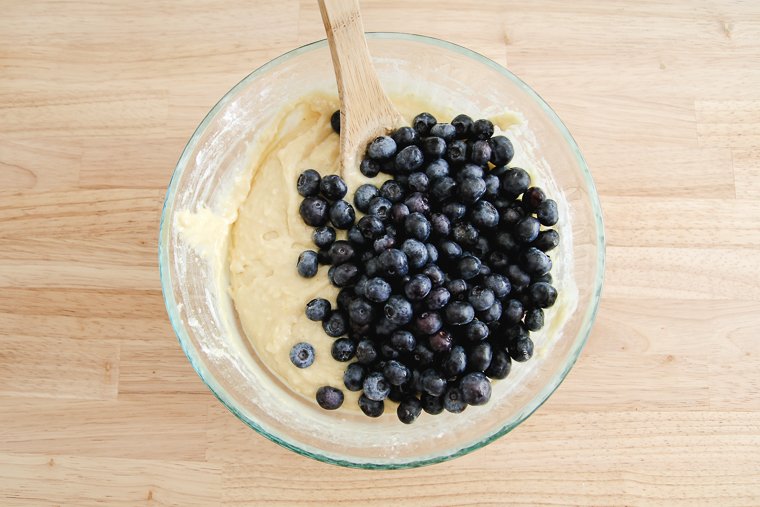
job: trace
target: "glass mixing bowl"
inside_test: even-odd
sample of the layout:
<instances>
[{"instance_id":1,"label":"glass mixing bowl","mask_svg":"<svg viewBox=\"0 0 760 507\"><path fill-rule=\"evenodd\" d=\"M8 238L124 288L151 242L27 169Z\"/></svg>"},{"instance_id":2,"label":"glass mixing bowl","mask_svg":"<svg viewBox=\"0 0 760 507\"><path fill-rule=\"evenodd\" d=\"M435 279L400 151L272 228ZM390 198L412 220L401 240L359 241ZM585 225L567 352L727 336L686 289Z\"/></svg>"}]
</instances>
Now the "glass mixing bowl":
<instances>
[{"instance_id":1,"label":"glass mixing bowl","mask_svg":"<svg viewBox=\"0 0 760 507\"><path fill-rule=\"evenodd\" d=\"M354 410L324 411L311 400L295 395L262 364L236 321L233 304L223 282L228 270L224 245L206 245L208 251L188 243L177 225L178 212L205 209L213 211L223 208L233 182L247 169L249 150L261 133L258 125L265 125L289 102L316 89L336 93L328 45L322 40L291 51L258 68L227 93L213 108L191 137L176 167L166 195L160 229L159 258L162 287L168 314L181 346L198 374L223 404L247 425L271 440L298 453L332 464L365 468L404 468L439 462L473 451L509 432L536 410L562 382L581 352L595 318L603 280L604 242L600 205L589 170L573 138L555 113L530 87L500 65L468 49L436 39L407 34L368 33L368 44L380 79L391 96L408 93L420 96L444 97L450 109L484 117L510 110L522 115L529 132L517 135L516 146L533 146L536 166L530 169L559 205L562 216L562 251L554 257L562 310L546 316L553 323L535 337L536 353L528 363L514 363L509 378L494 383L494 394L489 404L455 415L423 416L411 425L400 424L393 413L373 420Z\"/></svg>"}]
</instances>

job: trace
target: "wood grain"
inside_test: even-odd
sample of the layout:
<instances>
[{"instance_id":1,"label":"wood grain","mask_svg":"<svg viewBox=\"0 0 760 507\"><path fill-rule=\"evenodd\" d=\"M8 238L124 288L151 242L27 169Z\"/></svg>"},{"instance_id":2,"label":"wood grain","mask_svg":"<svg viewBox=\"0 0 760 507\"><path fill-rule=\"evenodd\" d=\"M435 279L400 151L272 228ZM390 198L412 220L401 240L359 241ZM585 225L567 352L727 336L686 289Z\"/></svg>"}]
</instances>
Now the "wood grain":
<instances>
[{"instance_id":1,"label":"wood grain","mask_svg":"<svg viewBox=\"0 0 760 507\"><path fill-rule=\"evenodd\" d=\"M0 341L0 504L5 506L92 505L384 505L401 502L428 505L760 505L760 65L760 5L737 0L645 1L480 0L477 4L445 0L360 2L368 31L407 31L452 40L506 65L537 90L559 113L581 146L601 194L609 242L607 280L596 327L580 360L558 391L538 412L504 439L452 462L409 471L377 472L338 469L296 455L255 434L219 404L195 374L179 348L163 308L156 263L157 229L164 191L184 143L216 100L251 70L283 52L324 36L318 6L314 0L106 2L0 0Z\"/></svg>"}]
</instances>

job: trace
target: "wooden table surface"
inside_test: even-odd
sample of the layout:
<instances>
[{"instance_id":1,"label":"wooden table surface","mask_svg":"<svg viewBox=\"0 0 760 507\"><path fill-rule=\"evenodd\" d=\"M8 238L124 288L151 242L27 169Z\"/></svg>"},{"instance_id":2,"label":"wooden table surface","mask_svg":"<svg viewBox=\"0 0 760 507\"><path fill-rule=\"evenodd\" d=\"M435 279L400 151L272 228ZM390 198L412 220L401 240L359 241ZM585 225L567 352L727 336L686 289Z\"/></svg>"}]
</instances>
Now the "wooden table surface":
<instances>
[{"instance_id":1,"label":"wooden table surface","mask_svg":"<svg viewBox=\"0 0 760 507\"><path fill-rule=\"evenodd\" d=\"M543 0L456 2L364 1L366 29L417 32L464 44L505 65L529 83L554 107L576 137L593 172L603 204L608 242L606 284L596 327L578 364L555 395L533 416L501 441L453 462L408 471L378 472L342 469L297 456L252 432L219 404L191 368L176 341L163 307L156 258L158 223L165 187L186 140L213 103L252 69L287 50L323 36L315 0L247 1L198 0L105 2L0 0L0 506L174 505L189 506L276 504L449 505L760 505L760 4L748 1Z\"/></svg>"}]
</instances>

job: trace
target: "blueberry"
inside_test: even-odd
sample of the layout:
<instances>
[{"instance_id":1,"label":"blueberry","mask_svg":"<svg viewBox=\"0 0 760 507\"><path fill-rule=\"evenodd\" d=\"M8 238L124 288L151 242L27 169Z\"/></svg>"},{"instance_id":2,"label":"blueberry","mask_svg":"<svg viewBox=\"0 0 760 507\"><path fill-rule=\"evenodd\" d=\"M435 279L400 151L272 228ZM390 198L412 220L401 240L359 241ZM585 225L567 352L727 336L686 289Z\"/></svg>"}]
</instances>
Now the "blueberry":
<instances>
[{"instance_id":1,"label":"blueberry","mask_svg":"<svg viewBox=\"0 0 760 507\"><path fill-rule=\"evenodd\" d=\"M407 256L409 267L413 269L421 269L428 261L428 251L425 244L415 239L407 239L401 246L401 251Z\"/></svg>"},{"instance_id":2,"label":"blueberry","mask_svg":"<svg viewBox=\"0 0 760 507\"><path fill-rule=\"evenodd\" d=\"M507 377L511 369L511 359L509 354L505 350L497 349L493 353L490 364L485 371L485 374L492 379L503 379Z\"/></svg>"},{"instance_id":3,"label":"blueberry","mask_svg":"<svg viewBox=\"0 0 760 507\"><path fill-rule=\"evenodd\" d=\"M537 331L541 329L544 325L544 315L543 310L539 308L535 308L528 311L526 313L524 321L525 323L525 327L530 331Z\"/></svg>"},{"instance_id":4,"label":"blueberry","mask_svg":"<svg viewBox=\"0 0 760 507\"><path fill-rule=\"evenodd\" d=\"M429 347L422 343L418 342L412 354L411 358L414 364L419 367L426 367L432 364L435 356L433 351Z\"/></svg>"},{"instance_id":5,"label":"blueberry","mask_svg":"<svg viewBox=\"0 0 760 507\"><path fill-rule=\"evenodd\" d=\"M510 163L514 155L514 149L512 144L509 139L504 136L493 136L488 141L491 148L491 156L490 161L496 166L504 166Z\"/></svg>"},{"instance_id":6,"label":"blueberry","mask_svg":"<svg viewBox=\"0 0 760 507\"><path fill-rule=\"evenodd\" d=\"M354 357L356 349L355 343L351 340L347 338L341 338L333 342L331 349L331 356L337 361L342 362L346 362L350 360Z\"/></svg>"},{"instance_id":7,"label":"blueberry","mask_svg":"<svg viewBox=\"0 0 760 507\"><path fill-rule=\"evenodd\" d=\"M445 307L448 303L450 299L450 293L446 288L442 287L434 287L430 292L424 301L425 305L428 310L439 310Z\"/></svg>"},{"instance_id":8,"label":"blueberry","mask_svg":"<svg viewBox=\"0 0 760 507\"><path fill-rule=\"evenodd\" d=\"M400 352L409 352L413 351L416 346L416 340L414 336L410 331L400 330L396 331L392 334L390 342L393 347Z\"/></svg>"},{"instance_id":9,"label":"blueberry","mask_svg":"<svg viewBox=\"0 0 760 507\"><path fill-rule=\"evenodd\" d=\"M534 345L532 341L529 337L523 337L510 343L508 348L510 357L514 360L520 362L524 362L528 360L532 357L534 349Z\"/></svg>"},{"instance_id":10,"label":"blueberry","mask_svg":"<svg viewBox=\"0 0 760 507\"><path fill-rule=\"evenodd\" d=\"M316 298L307 303L305 312L308 319L312 321L322 321L331 313L331 305L328 300L321 298Z\"/></svg>"},{"instance_id":11,"label":"blueberry","mask_svg":"<svg viewBox=\"0 0 760 507\"><path fill-rule=\"evenodd\" d=\"M445 275L442 269L438 265L434 264L428 264L421 272L430 278L433 288L440 287L444 283L445 279ZM437 249L436 254L437 256Z\"/></svg>"},{"instance_id":12,"label":"blueberry","mask_svg":"<svg viewBox=\"0 0 760 507\"><path fill-rule=\"evenodd\" d=\"M361 394L359 398L358 403L360 408L364 414L370 417L376 418L381 416L384 411L384 403L382 400L378 401L372 400L368 398L365 394Z\"/></svg>"},{"instance_id":13,"label":"blueberry","mask_svg":"<svg viewBox=\"0 0 760 507\"><path fill-rule=\"evenodd\" d=\"M331 116L330 121L331 126L334 132L339 134L340 132L340 110L336 110Z\"/></svg>"},{"instance_id":14,"label":"blueberry","mask_svg":"<svg viewBox=\"0 0 760 507\"><path fill-rule=\"evenodd\" d=\"M355 218L355 212L352 206L347 202L343 200L338 200L333 203L329 211L330 220L335 228L344 230L349 228L354 224Z\"/></svg>"},{"instance_id":15,"label":"blueberry","mask_svg":"<svg viewBox=\"0 0 760 507\"><path fill-rule=\"evenodd\" d=\"M390 210L389 215L391 222L394 224L402 225L406 217L410 214L410 209L403 203L399 202L392 205Z\"/></svg>"},{"instance_id":16,"label":"blueberry","mask_svg":"<svg viewBox=\"0 0 760 507\"><path fill-rule=\"evenodd\" d=\"M343 199L347 192L347 188L346 184L340 176L336 175L329 175L322 178L320 185L320 191L325 198L332 201Z\"/></svg>"},{"instance_id":17,"label":"blueberry","mask_svg":"<svg viewBox=\"0 0 760 507\"><path fill-rule=\"evenodd\" d=\"M486 186L485 181L481 178L475 178L465 177L460 183L458 187L458 196L460 200L466 204L472 204L481 198L484 194L486 190Z\"/></svg>"},{"instance_id":18,"label":"blueberry","mask_svg":"<svg viewBox=\"0 0 760 507\"><path fill-rule=\"evenodd\" d=\"M375 303L381 303L387 301L391 294L391 285L383 279L378 277L369 279L365 289L365 295L367 299Z\"/></svg>"},{"instance_id":19,"label":"blueberry","mask_svg":"<svg viewBox=\"0 0 760 507\"><path fill-rule=\"evenodd\" d=\"M553 278L551 274L547 273L539 276L534 276L531 278L531 282L534 283L541 282L545 282L551 284L553 283Z\"/></svg>"},{"instance_id":20,"label":"blueberry","mask_svg":"<svg viewBox=\"0 0 760 507\"><path fill-rule=\"evenodd\" d=\"M410 369L398 361L394 360L389 360L384 367L383 372L384 376L389 383L394 386L400 386L411 379L412 373Z\"/></svg>"},{"instance_id":21,"label":"blueberry","mask_svg":"<svg viewBox=\"0 0 760 507\"><path fill-rule=\"evenodd\" d=\"M404 286L404 293L410 301L421 301L426 297L432 288L432 283L428 277L422 274L418 274L411 277L411 278Z\"/></svg>"},{"instance_id":22,"label":"blueberry","mask_svg":"<svg viewBox=\"0 0 760 507\"><path fill-rule=\"evenodd\" d=\"M465 350L462 346L457 345L452 348L441 364L441 370L445 377L449 378L453 378L463 373L467 366L467 358Z\"/></svg>"},{"instance_id":23,"label":"blueberry","mask_svg":"<svg viewBox=\"0 0 760 507\"><path fill-rule=\"evenodd\" d=\"M474 319L464 327L464 336L468 342L472 343L476 343L481 341L488 337L489 333L489 329L487 325L483 322L477 319Z\"/></svg>"},{"instance_id":24,"label":"blueberry","mask_svg":"<svg viewBox=\"0 0 760 507\"><path fill-rule=\"evenodd\" d=\"M523 317L524 313L524 307L520 301L516 299L510 299L505 301L503 305L503 310L502 317L504 322L510 324L515 324L521 321Z\"/></svg>"},{"instance_id":25,"label":"blueberry","mask_svg":"<svg viewBox=\"0 0 760 507\"><path fill-rule=\"evenodd\" d=\"M494 127L493 123L489 120L485 119L478 119L473 123L472 130L472 135L474 139L479 140L486 140L492 137L494 132Z\"/></svg>"},{"instance_id":26,"label":"blueberry","mask_svg":"<svg viewBox=\"0 0 760 507\"><path fill-rule=\"evenodd\" d=\"M388 359L397 359L399 356L399 352L394 348L393 348L391 344L386 341L383 341L380 347L380 352L383 358Z\"/></svg>"},{"instance_id":27,"label":"blueberry","mask_svg":"<svg viewBox=\"0 0 760 507\"><path fill-rule=\"evenodd\" d=\"M485 140L478 140L473 143L470 152L470 160L472 163L484 166L488 163L492 155L492 149L490 143Z\"/></svg>"},{"instance_id":28,"label":"blueberry","mask_svg":"<svg viewBox=\"0 0 760 507\"><path fill-rule=\"evenodd\" d=\"M385 304L384 309L384 314L388 321L399 326L407 324L412 320L413 315L413 311L411 303L403 297L398 295L392 295Z\"/></svg>"},{"instance_id":29,"label":"blueberry","mask_svg":"<svg viewBox=\"0 0 760 507\"><path fill-rule=\"evenodd\" d=\"M415 328L420 334L431 335L438 332L443 327L443 322L439 313L433 311L429 312L419 313L415 320Z\"/></svg>"},{"instance_id":30,"label":"blueberry","mask_svg":"<svg viewBox=\"0 0 760 507\"><path fill-rule=\"evenodd\" d=\"M378 195L378 188L371 184L360 185L354 194L354 199L353 199L355 207L360 211L364 213L368 212L370 200Z\"/></svg>"},{"instance_id":31,"label":"blueberry","mask_svg":"<svg viewBox=\"0 0 760 507\"><path fill-rule=\"evenodd\" d=\"M409 179L407 184L410 190L414 192L427 192L429 185L429 177L423 172L415 172L409 175Z\"/></svg>"},{"instance_id":32,"label":"blueberry","mask_svg":"<svg viewBox=\"0 0 760 507\"><path fill-rule=\"evenodd\" d=\"M385 250L391 248L395 247L395 238L392 237L386 234L374 240L373 245L373 252L380 253Z\"/></svg>"},{"instance_id":33,"label":"blueberry","mask_svg":"<svg viewBox=\"0 0 760 507\"><path fill-rule=\"evenodd\" d=\"M463 401L469 405L477 406L486 404L490 400L492 388L487 376L480 372L473 372L466 375L460 380L460 387L463 397Z\"/></svg>"},{"instance_id":34,"label":"blueberry","mask_svg":"<svg viewBox=\"0 0 760 507\"><path fill-rule=\"evenodd\" d=\"M347 237L350 243L354 246L358 247L364 245L366 241L358 225L354 225L349 229L347 233ZM383 226L381 221L375 217L371 217L376 219L379 226L381 232ZM363 216L362 221L364 217Z\"/></svg>"},{"instance_id":35,"label":"blueberry","mask_svg":"<svg viewBox=\"0 0 760 507\"><path fill-rule=\"evenodd\" d=\"M453 241L447 241L440 242L439 247L439 251L443 259L448 261L452 261L461 258L463 254L463 250L459 244Z\"/></svg>"},{"instance_id":36,"label":"blueberry","mask_svg":"<svg viewBox=\"0 0 760 507\"><path fill-rule=\"evenodd\" d=\"M483 372L490 366L493 354L491 345L488 341L484 341L477 344L469 350L467 361L469 369L473 370Z\"/></svg>"},{"instance_id":37,"label":"blueberry","mask_svg":"<svg viewBox=\"0 0 760 507\"><path fill-rule=\"evenodd\" d=\"M436 200L440 202L452 197L456 191L456 183L452 177L445 176L433 180L430 186L430 195Z\"/></svg>"},{"instance_id":38,"label":"blueberry","mask_svg":"<svg viewBox=\"0 0 760 507\"><path fill-rule=\"evenodd\" d=\"M367 156L372 159L379 160L388 159L396 154L397 147L396 143L391 137L385 136L376 137L372 142L369 143L367 150Z\"/></svg>"},{"instance_id":39,"label":"blueberry","mask_svg":"<svg viewBox=\"0 0 760 507\"><path fill-rule=\"evenodd\" d=\"M480 229L491 229L497 226L500 218L497 210L489 201L478 201L473 205L470 217L473 224Z\"/></svg>"},{"instance_id":40,"label":"blueberry","mask_svg":"<svg viewBox=\"0 0 760 507\"><path fill-rule=\"evenodd\" d=\"M453 342L453 338L451 334L447 331L442 329L436 333L428 337L428 342L431 350L435 352L445 352L451 349Z\"/></svg>"},{"instance_id":41,"label":"blueberry","mask_svg":"<svg viewBox=\"0 0 760 507\"><path fill-rule=\"evenodd\" d=\"M328 273L328 277L333 286L341 288L353 284L359 275L359 271L356 265L352 263L345 263L335 266L333 266Z\"/></svg>"},{"instance_id":42,"label":"blueberry","mask_svg":"<svg viewBox=\"0 0 760 507\"><path fill-rule=\"evenodd\" d=\"M368 339L364 339L359 341L356 348L355 355L358 362L363 365L369 365L375 362L378 357L378 352L374 343Z\"/></svg>"},{"instance_id":43,"label":"blueberry","mask_svg":"<svg viewBox=\"0 0 760 507\"><path fill-rule=\"evenodd\" d=\"M392 204L389 200L380 196L378 196L371 199L368 209L368 214L373 215L377 217L384 222L389 216L389 212L391 208Z\"/></svg>"},{"instance_id":44,"label":"blueberry","mask_svg":"<svg viewBox=\"0 0 760 507\"><path fill-rule=\"evenodd\" d=\"M317 253L311 250L306 250L299 255L297 262L297 270L299 275L306 278L314 277L317 273L318 269L318 264Z\"/></svg>"},{"instance_id":45,"label":"blueberry","mask_svg":"<svg viewBox=\"0 0 760 507\"><path fill-rule=\"evenodd\" d=\"M407 196L404 202L408 208L411 213L421 213L426 215L430 212L430 207L427 196L419 192L414 192Z\"/></svg>"},{"instance_id":46,"label":"blueberry","mask_svg":"<svg viewBox=\"0 0 760 507\"><path fill-rule=\"evenodd\" d=\"M558 222L559 216L556 201L550 199L546 199L537 207L536 212L537 218L542 225L549 226L553 226Z\"/></svg>"},{"instance_id":47,"label":"blueberry","mask_svg":"<svg viewBox=\"0 0 760 507\"><path fill-rule=\"evenodd\" d=\"M513 198L523 193L528 189L531 180L530 177L526 171L520 168L515 167L507 171L502 177L501 185L503 190L508 196Z\"/></svg>"},{"instance_id":48,"label":"blueberry","mask_svg":"<svg viewBox=\"0 0 760 507\"><path fill-rule=\"evenodd\" d=\"M428 254L428 259L430 263L437 263L438 261L439 256L438 249L431 243L426 243L425 246L426 249Z\"/></svg>"},{"instance_id":49,"label":"blueberry","mask_svg":"<svg viewBox=\"0 0 760 507\"><path fill-rule=\"evenodd\" d=\"M472 132L473 122L471 117L465 114L460 114L455 117L451 122L455 129L457 139L464 139L469 138Z\"/></svg>"},{"instance_id":50,"label":"blueberry","mask_svg":"<svg viewBox=\"0 0 760 507\"><path fill-rule=\"evenodd\" d=\"M444 215L451 221L456 221L463 218L467 211L467 206L460 202L454 201L450 201L443 205L442 210Z\"/></svg>"},{"instance_id":51,"label":"blueberry","mask_svg":"<svg viewBox=\"0 0 760 507\"><path fill-rule=\"evenodd\" d=\"M300 174L297 180L297 190L300 195L304 197L316 196L318 194L321 180L320 174L315 169L307 169Z\"/></svg>"},{"instance_id":52,"label":"blueberry","mask_svg":"<svg viewBox=\"0 0 760 507\"><path fill-rule=\"evenodd\" d=\"M403 399L399 404L397 408L397 416L400 421L405 424L412 424L419 416L422 410L422 406L420 400L413 396L410 396Z\"/></svg>"},{"instance_id":53,"label":"blueberry","mask_svg":"<svg viewBox=\"0 0 760 507\"><path fill-rule=\"evenodd\" d=\"M366 158L361 161L360 167L360 171L363 175L367 177L372 178L378 175L381 170L381 165L377 160Z\"/></svg>"},{"instance_id":54,"label":"blueberry","mask_svg":"<svg viewBox=\"0 0 760 507\"><path fill-rule=\"evenodd\" d=\"M366 375L366 368L360 364L355 362L348 365L343 376L344 386L350 391L355 392L360 391L363 387L363 382Z\"/></svg>"},{"instance_id":55,"label":"blueberry","mask_svg":"<svg viewBox=\"0 0 760 507\"><path fill-rule=\"evenodd\" d=\"M549 272L552 267L552 260L544 252L534 247L529 247L523 254L523 259L522 266L525 272L531 275L543 275Z\"/></svg>"},{"instance_id":56,"label":"blueberry","mask_svg":"<svg viewBox=\"0 0 760 507\"><path fill-rule=\"evenodd\" d=\"M521 243L530 243L536 239L540 231L540 222L535 218L531 216L527 216L519 221L515 226L514 233L514 238Z\"/></svg>"},{"instance_id":57,"label":"blueberry","mask_svg":"<svg viewBox=\"0 0 760 507\"><path fill-rule=\"evenodd\" d=\"M361 297L357 297L352 300L348 306L349 319L353 322L360 324L369 324L374 320L375 314L374 308L369 301Z\"/></svg>"},{"instance_id":58,"label":"blueberry","mask_svg":"<svg viewBox=\"0 0 760 507\"><path fill-rule=\"evenodd\" d=\"M545 192L541 188L537 187L531 187L525 191L522 197L522 201L524 208L530 212L536 212L539 206L546 198Z\"/></svg>"},{"instance_id":59,"label":"blueberry","mask_svg":"<svg viewBox=\"0 0 760 507\"><path fill-rule=\"evenodd\" d=\"M547 252L557 247L559 243L559 235L557 231L552 229L548 229L540 232L537 237L531 245L535 247L542 251Z\"/></svg>"},{"instance_id":60,"label":"blueberry","mask_svg":"<svg viewBox=\"0 0 760 507\"><path fill-rule=\"evenodd\" d=\"M430 218L431 228L431 234L438 238L443 238L447 237L450 233L451 227L451 223L448 217L441 213L433 213Z\"/></svg>"},{"instance_id":61,"label":"blueberry","mask_svg":"<svg viewBox=\"0 0 760 507\"><path fill-rule=\"evenodd\" d=\"M500 213L501 222L509 226L512 226L516 224L523 218L527 215L522 205L521 201L516 201L504 209Z\"/></svg>"},{"instance_id":62,"label":"blueberry","mask_svg":"<svg viewBox=\"0 0 760 507\"><path fill-rule=\"evenodd\" d=\"M500 188L500 180L496 175L489 173L483 177L486 184L486 191L483 198L490 199L496 199L498 195Z\"/></svg>"},{"instance_id":63,"label":"blueberry","mask_svg":"<svg viewBox=\"0 0 760 507\"><path fill-rule=\"evenodd\" d=\"M476 311L484 311L491 307L495 301L495 296L492 290L481 286L474 286L469 290L468 297L468 301Z\"/></svg>"},{"instance_id":64,"label":"blueberry","mask_svg":"<svg viewBox=\"0 0 760 507\"><path fill-rule=\"evenodd\" d=\"M424 164L424 156L421 149L414 145L406 147L399 151L395 158L395 166L398 172L407 174L417 170Z\"/></svg>"},{"instance_id":65,"label":"blueberry","mask_svg":"<svg viewBox=\"0 0 760 507\"><path fill-rule=\"evenodd\" d=\"M382 184L379 190L379 195L392 203L396 203L401 201L404 197L404 192L398 182L394 180L388 180Z\"/></svg>"},{"instance_id":66,"label":"blueberry","mask_svg":"<svg viewBox=\"0 0 760 507\"><path fill-rule=\"evenodd\" d=\"M330 386L321 386L316 393L316 400L320 407L327 410L334 410L340 407L345 399L342 391Z\"/></svg>"},{"instance_id":67,"label":"blueberry","mask_svg":"<svg viewBox=\"0 0 760 507\"><path fill-rule=\"evenodd\" d=\"M384 251L378 256L378 260L381 271L386 275L392 277L402 277L406 275L409 269L407 256L401 251L397 249L389 249Z\"/></svg>"},{"instance_id":68,"label":"blueberry","mask_svg":"<svg viewBox=\"0 0 760 507\"><path fill-rule=\"evenodd\" d=\"M407 216L404 221L404 230L409 237L422 241L426 241L430 234L431 227L430 223L423 214L416 212Z\"/></svg>"},{"instance_id":69,"label":"blueberry","mask_svg":"<svg viewBox=\"0 0 760 507\"><path fill-rule=\"evenodd\" d=\"M339 337L345 334L347 330L347 323L345 318L341 312L337 311L333 311L322 323L324 332L332 337Z\"/></svg>"},{"instance_id":70,"label":"blueberry","mask_svg":"<svg viewBox=\"0 0 760 507\"><path fill-rule=\"evenodd\" d=\"M513 291L520 291L529 285L531 280L529 275L522 270L518 265L512 264L506 269L506 274L513 288Z\"/></svg>"},{"instance_id":71,"label":"blueberry","mask_svg":"<svg viewBox=\"0 0 760 507\"><path fill-rule=\"evenodd\" d=\"M423 410L427 413L433 415L437 415L444 411L443 396L432 396L426 393L422 393L420 397L420 402Z\"/></svg>"},{"instance_id":72,"label":"blueberry","mask_svg":"<svg viewBox=\"0 0 760 507\"><path fill-rule=\"evenodd\" d=\"M457 268L460 275L463 280L468 280L476 276L480 273L481 261L477 258L470 255L466 255L461 258L458 262Z\"/></svg>"},{"instance_id":73,"label":"blueberry","mask_svg":"<svg viewBox=\"0 0 760 507\"><path fill-rule=\"evenodd\" d=\"M441 138L447 142L452 141L456 135L456 128L452 125L448 123L437 123L431 127L429 134L436 137Z\"/></svg>"},{"instance_id":74,"label":"blueberry","mask_svg":"<svg viewBox=\"0 0 760 507\"><path fill-rule=\"evenodd\" d=\"M508 278L503 275L494 273L483 278L483 286L492 290L496 298L501 299L510 293L511 289L511 285Z\"/></svg>"},{"instance_id":75,"label":"blueberry","mask_svg":"<svg viewBox=\"0 0 760 507\"><path fill-rule=\"evenodd\" d=\"M463 221L454 224L452 228L452 237L454 241L462 245L471 246L477 243L479 235L478 231L468 222Z\"/></svg>"},{"instance_id":76,"label":"blueberry","mask_svg":"<svg viewBox=\"0 0 760 507\"><path fill-rule=\"evenodd\" d=\"M503 252L511 254L515 253L520 249L520 245L517 241L513 235L508 232L504 231L499 231L493 238L493 242L495 246Z\"/></svg>"},{"instance_id":77,"label":"blueberry","mask_svg":"<svg viewBox=\"0 0 760 507\"><path fill-rule=\"evenodd\" d=\"M479 274L481 276L486 276L490 274L491 274L491 267L484 263L481 263Z\"/></svg>"},{"instance_id":78,"label":"blueberry","mask_svg":"<svg viewBox=\"0 0 760 507\"><path fill-rule=\"evenodd\" d=\"M467 405L464 401L462 392L460 388L453 386L449 386L446 391L443 397L445 410L452 413L461 413L466 409Z\"/></svg>"},{"instance_id":79,"label":"blueberry","mask_svg":"<svg viewBox=\"0 0 760 507\"><path fill-rule=\"evenodd\" d=\"M425 370L424 370L421 376L422 391L432 396L440 396L444 394L447 387L446 379L435 369L430 368Z\"/></svg>"},{"instance_id":80,"label":"blueberry","mask_svg":"<svg viewBox=\"0 0 760 507\"><path fill-rule=\"evenodd\" d=\"M314 196L309 196L302 201L299 208L299 213L305 223L310 226L315 227L321 226L326 223L328 216L328 202L321 198Z\"/></svg>"},{"instance_id":81,"label":"blueberry","mask_svg":"<svg viewBox=\"0 0 760 507\"><path fill-rule=\"evenodd\" d=\"M432 160L442 158L446 151L447 145L445 140L440 137L427 137L422 141L421 145L423 153L427 159Z\"/></svg>"},{"instance_id":82,"label":"blueberry","mask_svg":"<svg viewBox=\"0 0 760 507\"><path fill-rule=\"evenodd\" d=\"M312 344L301 342L296 344L291 348L290 357L292 364L299 368L305 368L311 366L315 359L315 352Z\"/></svg>"},{"instance_id":83,"label":"blueberry","mask_svg":"<svg viewBox=\"0 0 760 507\"><path fill-rule=\"evenodd\" d=\"M390 391L391 385L380 372L373 372L366 376L363 386L364 395L369 399L375 401L381 401L385 399Z\"/></svg>"},{"instance_id":84,"label":"blueberry","mask_svg":"<svg viewBox=\"0 0 760 507\"><path fill-rule=\"evenodd\" d=\"M447 161L443 159L439 159L431 162L425 169L425 174L429 179L431 183L435 180L441 178L445 177L449 175L449 165Z\"/></svg>"},{"instance_id":85,"label":"blueberry","mask_svg":"<svg viewBox=\"0 0 760 507\"><path fill-rule=\"evenodd\" d=\"M557 297L557 291L553 286L546 282L538 282L531 285L528 289L528 295L531 302L538 308L547 308L553 306Z\"/></svg>"},{"instance_id":86,"label":"blueberry","mask_svg":"<svg viewBox=\"0 0 760 507\"><path fill-rule=\"evenodd\" d=\"M478 316L482 321L486 323L490 323L498 321L502 316L503 311L501 302L497 300L493 304L493 305L486 310L479 312Z\"/></svg>"},{"instance_id":87,"label":"blueberry","mask_svg":"<svg viewBox=\"0 0 760 507\"><path fill-rule=\"evenodd\" d=\"M336 233L335 229L329 226L323 226L315 229L312 234L312 239L315 245L320 249L327 248L335 241L336 237Z\"/></svg>"},{"instance_id":88,"label":"blueberry","mask_svg":"<svg viewBox=\"0 0 760 507\"><path fill-rule=\"evenodd\" d=\"M393 157L385 160L375 161L379 164L380 172L392 175L396 174L395 157Z\"/></svg>"},{"instance_id":89,"label":"blueberry","mask_svg":"<svg viewBox=\"0 0 760 507\"><path fill-rule=\"evenodd\" d=\"M375 335L388 336L398 329L401 325L394 322L390 320L384 315L376 322L374 329Z\"/></svg>"},{"instance_id":90,"label":"blueberry","mask_svg":"<svg viewBox=\"0 0 760 507\"><path fill-rule=\"evenodd\" d=\"M478 165L471 163L465 163L456 174L455 178L458 183L462 181L467 178L482 178L484 175L484 171L482 167Z\"/></svg>"},{"instance_id":91,"label":"blueberry","mask_svg":"<svg viewBox=\"0 0 760 507\"><path fill-rule=\"evenodd\" d=\"M354 289L350 287L344 287L338 292L337 301L337 307L342 310L347 310L350 304L356 297Z\"/></svg>"},{"instance_id":92,"label":"blueberry","mask_svg":"<svg viewBox=\"0 0 760 507\"><path fill-rule=\"evenodd\" d=\"M450 142L446 152L445 159L449 162L453 164L462 164L466 162L468 153L468 146L466 142L462 140L456 140L454 141Z\"/></svg>"},{"instance_id":93,"label":"blueberry","mask_svg":"<svg viewBox=\"0 0 760 507\"><path fill-rule=\"evenodd\" d=\"M464 294L467 290L467 284L464 280L460 279L451 279L446 285L447 290L448 290L452 297L456 297L460 295L460 294Z\"/></svg>"},{"instance_id":94,"label":"blueberry","mask_svg":"<svg viewBox=\"0 0 760 507\"><path fill-rule=\"evenodd\" d=\"M423 112L415 117L412 122L412 125L415 131L421 136L426 136L429 134L430 130L437 122L436 118L429 113Z\"/></svg>"},{"instance_id":95,"label":"blueberry","mask_svg":"<svg viewBox=\"0 0 760 507\"><path fill-rule=\"evenodd\" d=\"M448 304L445 309L445 318L447 323L453 325L463 325L472 321L475 315L473 307L469 303L458 301L453 301Z\"/></svg>"},{"instance_id":96,"label":"blueberry","mask_svg":"<svg viewBox=\"0 0 760 507\"><path fill-rule=\"evenodd\" d=\"M419 135L416 130L410 127L401 127L395 131L391 135L392 139L395 141L398 148L402 149L410 145L417 144L419 140Z\"/></svg>"},{"instance_id":97,"label":"blueberry","mask_svg":"<svg viewBox=\"0 0 760 507\"><path fill-rule=\"evenodd\" d=\"M509 260L508 255L501 251L491 251L487 257L487 261L492 270L499 273L505 273L509 266Z\"/></svg>"}]
</instances>

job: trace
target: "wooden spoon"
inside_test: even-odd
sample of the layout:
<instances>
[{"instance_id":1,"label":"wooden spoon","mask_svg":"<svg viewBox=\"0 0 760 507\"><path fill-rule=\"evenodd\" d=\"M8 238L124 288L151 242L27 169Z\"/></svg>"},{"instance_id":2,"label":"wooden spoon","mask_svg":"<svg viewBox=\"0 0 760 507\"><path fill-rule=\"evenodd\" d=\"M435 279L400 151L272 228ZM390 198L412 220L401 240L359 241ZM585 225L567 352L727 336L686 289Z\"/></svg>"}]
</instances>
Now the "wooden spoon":
<instances>
[{"instance_id":1,"label":"wooden spoon","mask_svg":"<svg viewBox=\"0 0 760 507\"><path fill-rule=\"evenodd\" d=\"M384 92L372 64L364 33L358 0L318 0L330 49L339 92L341 124L340 137L340 164L343 173L357 168L357 154L363 154L366 147L371 140L405 124L403 119Z\"/></svg>"}]
</instances>

